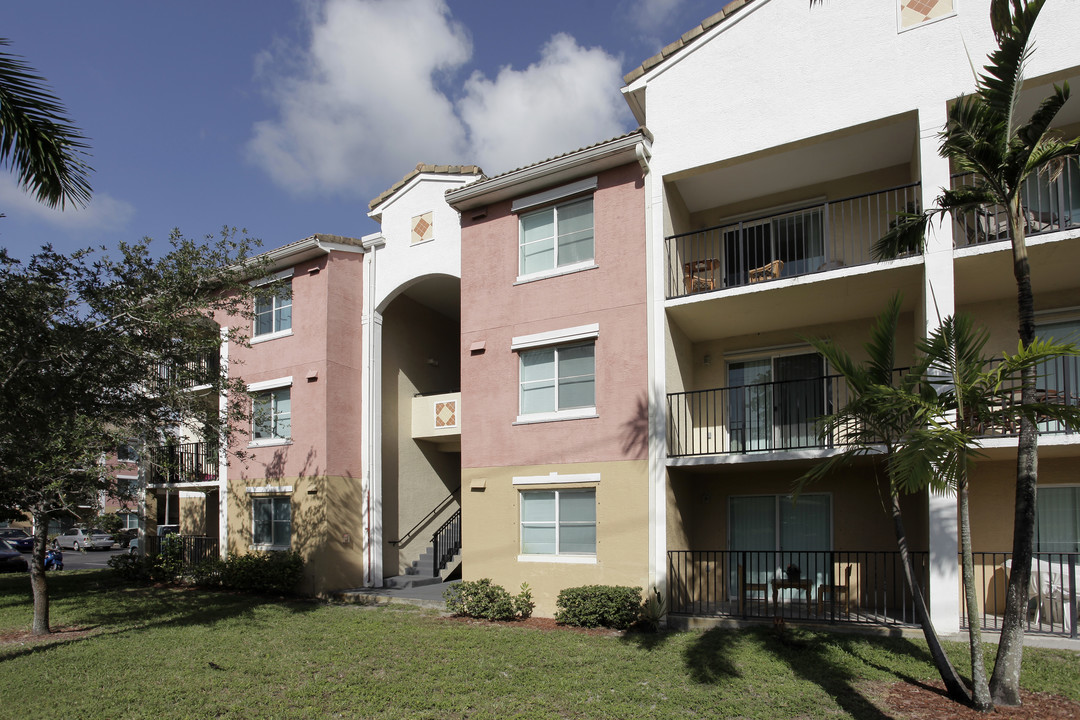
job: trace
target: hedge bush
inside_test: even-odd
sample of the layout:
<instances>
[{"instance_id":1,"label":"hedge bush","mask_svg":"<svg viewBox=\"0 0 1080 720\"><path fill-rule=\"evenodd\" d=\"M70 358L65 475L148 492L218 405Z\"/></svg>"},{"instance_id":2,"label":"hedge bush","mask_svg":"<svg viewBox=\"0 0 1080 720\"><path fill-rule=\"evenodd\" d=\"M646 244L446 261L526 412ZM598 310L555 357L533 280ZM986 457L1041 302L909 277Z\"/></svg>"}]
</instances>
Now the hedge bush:
<instances>
[{"instance_id":1,"label":"hedge bush","mask_svg":"<svg viewBox=\"0 0 1080 720\"><path fill-rule=\"evenodd\" d=\"M524 619L530 617L535 604L532 599L531 591L527 583L522 583L520 591L517 596L512 596L503 587L496 585L488 577L475 581L464 581L451 586L444 591L443 595L448 610L452 614L497 621L513 620L519 618Z\"/></svg>"},{"instance_id":2,"label":"hedge bush","mask_svg":"<svg viewBox=\"0 0 1080 720\"><path fill-rule=\"evenodd\" d=\"M642 603L640 587L596 585L565 588L559 593L556 604L557 608L555 618L558 623L582 627L607 627L615 629L627 629L638 619Z\"/></svg>"},{"instance_id":3,"label":"hedge bush","mask_svg":"<svg viewBox=\"0 0 1080 720\"><path fill-rule=\"evenodd\" d=\"M298 552L275 552L252 553L241 555L231 555L220 565L219 582L223 588L246 592L288 594L294 592L303 575L303 560ZM206 584L212 582L212 568L210 573L206 573Z\"/></svg>"}]
</instances>

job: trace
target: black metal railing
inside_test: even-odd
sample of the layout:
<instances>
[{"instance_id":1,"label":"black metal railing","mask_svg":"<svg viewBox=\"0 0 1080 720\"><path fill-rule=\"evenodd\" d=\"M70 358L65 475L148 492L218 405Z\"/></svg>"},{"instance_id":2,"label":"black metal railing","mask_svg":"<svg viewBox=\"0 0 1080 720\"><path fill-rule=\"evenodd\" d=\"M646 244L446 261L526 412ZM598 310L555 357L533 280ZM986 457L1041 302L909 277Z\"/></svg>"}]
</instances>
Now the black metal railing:
<instances>
[{"instance_id":1,"label":"black metal railing","mask_svg":"<svg viewBox=\"0 0 1080 720\"><path fill-rule=\"evenodd\" d=\"M408 531L402 535L399 539L388 541L393 545L402 545L406 544L425 526L457 499L460 489L460 485L446 497L438 503Z\"/></svg>"},{"instance_id":2,"label":"black metal railing","mask_svg":"<svg viewBox=\"0 0 1080 720\"><path fill-rule=\"evenodd\" d=\"M841 375L829 375L821 377L668 394L669 454L676 457L684 456L839 447L847 446L856 429L853 425L839 427L823 438L819 432L819 419L846 405L850 399L850 389Z\"/></svg>"},{"instance_id":3,"label":"black metal railing","mask_svg":"<svg viewBox=\"0 0 1080 720\"><path fill-rule=\"evenodd\" d=\"M1072 355L1053 359L1037 367L1035 386L1035 401L1039 403L1069 405L1074 406L1080 403L1080 359ZM1012 437L1019 433L1018 416L995 423L979 423L977 417L974 430L981 437ZM1019 378L1015 378L1010 385L1001 388L995 398L1001 409L1006 410L1020 405L1022 393ZM1074 431L1065 424L1051 419L1039 420L1036 426L1040 434L1067 434ZM1000 361L994 360L989 367L997 365ZM1071 337L1061 340L1070 341Z\"/></svg>"},{"instance_id":4,"label":"black metal railing","mask_svg":"<svg viewBox=\"0 0 1080 720\"><path fill-rule=\"evenodd\" d=\"M183 363L172 361L158 363L158 373L162 381L171 385L179 385L187 388L210 384L220 373L220 355L216 352L204 352Z\"/></svg>"},{"instance_id":5,"label":"black metal railing","mask_svg":"<svg viewBox=\"0 0 1080 720\"><path fill-rule=\"evenodd\" d=\"M1026 631L1078 637L1078 583L1080 579L1080 553L1035 553L1032 561L1026 620ZM1000 630L1004 613L1006 588L1012 567L1010 552L976 552L974 556L974 583L981 614L980 621L983 629ZM966 628L969 624L966 603L961 599L961 625Z\"/></svg>"},{"instance_id":6,"label":"black metal railing","mask_svg":"<svg viewBox=\"0 0 1080 720\"><path fill-rule=\"evenodd\" d=\"M900 213L920 211L920 183L836 200L672 236L666 238L667 267L666 298L672 298L874 262L871 246L894 226Z\"/></svg>"},{"instance_id":7,"label":"black metal railing","mask_svg":"<svg viewBox=\"0 0 1080 720\"><path fill-rule=\"evenodd\" d=\"M461 532L461 510L459 509L432 535L433 555L433 576L437 577L450 561L462 549Z\"/></svg>"},{"instance_id":8,"label":"black metal railing","mask_svg":"<svg viewBox=\"0 0 1080 720\"><path fill-rule=\"evenodd\" d=\"M1025 236L1030 236L1072 228L1080 227L1080 164L1075 159L1066 162L1060 174L1056 177L1046 174L1031 176L1020 190L1021 213ZM1012 235L1003 206L986 206L970 213L954 215L954 246L975 245L1006 240L1011 241ZM952 177L953 188L974 185L974 176L970 174L959 174Z\"/></svg>"},{"instance_id":9,"label":"black metal railing","mask_svg":"<svg viewBox=\"0 0 1080 720\"><path fill-rule=\"evenodd\" d=\"M167 553L173 548L181 562L183 572L189 571L202 562L220 556L220 548L219 539L215 537L171 534L165 536L147 535L145 539L145 555L152 557L160 555L164 548Z\"/></svg>"},{"instance_id":10,"label":"black metal railing","mask_svg":"<svg viewBox=\"0 0 1080 720\"><path fill-rule=\"evenodd\" d=\"M900 555L898 551L821 551L682 550L668 552L669 570L669 610L675 614L744 618L782 618L802 621L896 626L918 624L912 596L906 586ZM929 553L910 552L915 577L925 597L927 592Z\"/></svg>"},{"instance_id":11,"label":"black metal railing","mask_svg":"<svg viewBox=\"0 0 1080 720\"><path fill-rule=\"evenodd\" d=\"M148 454L148 482L152 484L187 482L201 482L218 479L219 458L216 444L198 442L196 443L172 443L151 448Z\"/></svg>"}]
</instances>

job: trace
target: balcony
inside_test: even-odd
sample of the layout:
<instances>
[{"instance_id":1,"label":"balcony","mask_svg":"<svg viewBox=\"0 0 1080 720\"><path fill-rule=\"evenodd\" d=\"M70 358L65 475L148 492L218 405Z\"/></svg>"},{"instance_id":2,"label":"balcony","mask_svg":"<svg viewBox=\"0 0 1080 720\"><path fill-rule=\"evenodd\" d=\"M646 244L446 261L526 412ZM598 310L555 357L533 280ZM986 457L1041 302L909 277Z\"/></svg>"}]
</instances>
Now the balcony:
<instances>
[{"instance_id":1,"label":"balcony","mask_svg":"<svg viewBox=\"0 0 1080 720\"><path fill-rule=\"evenodd\" d=\"M871 248L894 224L898 213L920 211L920 184L916 183L885 190L751 218L666 238L667 269L666 298L671 299L873 263Z\"/></svg>"},{"instance_id":2,"label":"balcony","mask_svg":"<svg viewBox=\"0 0 1080 720\"><path fill-rule=\"evenodd\" d=\"M216 482L218 478L218 446L207 443L197 442L195 443L172 443L152 448L148 454L147 481L149 485L166 484Z\"/></svg>"},{"instance_id":3,"label":"balcony","mask_svg":"<svg viewBox=\"0 0 1080 720\"><path fill-rule=\"evenodd\" d=\"M1048 175L1033 176L1026 181L1021 191L1021 204L1026 237L1080 227L1080 161L1071 158L1065 165L1060 175L1052 180ZM975 212L955 217L954 242L956 247L979 245L1001 241L1011 241L1012 234L1008 224L1004 208L1000 206L988 206ZM971 173L953 176L953 187L971 186L974 181Z\"/></svg>"},{"instance_id":4,"label":"balcony","mask_svg":"<svg viewBox=\"0 0 1080 720\"><path fill-rule=\"evenodd\" d=\"M158 374L163 382L172 386L177 386L188 389L209 385L220 372L220 355L216 352L205 352L186 362L180 363L172 361L163 362L158 365Z\"/></svg>"},{"instance_id":5,"label":"balcony","mask_svg":"<svg viewBox=\"0 0 1080 720\"><path fill-rule=\"evenodd\" d=\"M423 440L437 444L441 450L449 452L459 452L461 437L461 395L460 391L432 394L420 394L414 397L412 403L412 439Z\"/></svg>"}]
</instances>

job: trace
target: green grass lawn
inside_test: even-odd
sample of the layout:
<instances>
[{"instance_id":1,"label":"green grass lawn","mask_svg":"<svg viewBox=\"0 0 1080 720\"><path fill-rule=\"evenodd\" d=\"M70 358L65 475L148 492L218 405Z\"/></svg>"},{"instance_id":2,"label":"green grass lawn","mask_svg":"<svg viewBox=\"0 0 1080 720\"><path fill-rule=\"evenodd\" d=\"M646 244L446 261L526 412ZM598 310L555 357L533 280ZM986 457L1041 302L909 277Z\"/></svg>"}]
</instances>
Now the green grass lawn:
<instances>
[{"instance_id":1,"label":"green grass lawn","mask_svg":"<svg viewBox=\"0 0 1080 720\"><path fill-rule=\"evenodd\" d=\"M798 630L782 641L772 628L649 635L601 636L453 622L414 608L337 606L300 601L276 601L213 592L121 586L108 571L77 571L50 575L53 628L80 627L90 631L78 636L0 643L0 718L552 718L887 718L866 698L888 682L936 677L922 642ZM1080 699L1080 655L1031 649L1025 652L1024 687ZM28 628L32 617L28 577L0 577L0 636ZM956 664L966 668L964 645L949 647Z\"/></svg>"}]
</instances>

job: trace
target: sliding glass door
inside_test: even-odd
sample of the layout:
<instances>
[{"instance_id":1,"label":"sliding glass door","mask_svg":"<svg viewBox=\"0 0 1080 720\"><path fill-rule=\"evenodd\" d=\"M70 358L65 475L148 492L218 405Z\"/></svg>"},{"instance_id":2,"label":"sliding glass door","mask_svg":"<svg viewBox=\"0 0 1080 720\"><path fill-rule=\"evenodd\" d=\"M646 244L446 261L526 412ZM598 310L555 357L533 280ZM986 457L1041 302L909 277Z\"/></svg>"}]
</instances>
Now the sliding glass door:
<instances>
[{"instance_id":1,"label":"sliding glass door","mask_svg":"<svg viewBox=\"0 0 1080 720\"><path fill-rule=\"evenodd\" d=\"M826 401L823 358L816 352L734 362L728 364L729 405L728 412L728 428L731 451L738 452L818 447L816 420L828 411Z\"/></svg>"},{"instance_id":2,"label":"sliding glass door","mask_svg":"<svg viewBox=\"0 0 1080 720\"><path fill-rule=\"evenodd\" d=\"M802 275L819 270L826 263L822 210L816 208L760 220L740 223L723 232L725 285L730 288L764 280Z\"/></svg>"},{"instance_id":3,"label":"sliding glass door","mask_svg":"<svg viewBox=\"0 0 1080 720\"><path fill-rule=\"evenodd\" d=\"M789 495L738 496L729 498L729 549L736 551L736 561L732 563L732 571L736 574L740 565L744 567L746 582L767 585L775 579L786 577L789 566L797 568L799 577L811 580L814 587L825 581L826 553L832 547L831 499L828 494L801 494L796 504ZM731 588L738 588L738 576L732 578Z\"/></svg>"}]
</instances>

